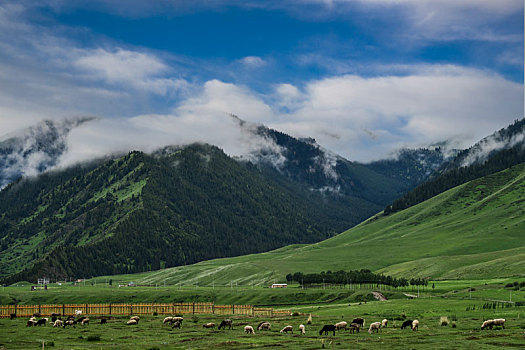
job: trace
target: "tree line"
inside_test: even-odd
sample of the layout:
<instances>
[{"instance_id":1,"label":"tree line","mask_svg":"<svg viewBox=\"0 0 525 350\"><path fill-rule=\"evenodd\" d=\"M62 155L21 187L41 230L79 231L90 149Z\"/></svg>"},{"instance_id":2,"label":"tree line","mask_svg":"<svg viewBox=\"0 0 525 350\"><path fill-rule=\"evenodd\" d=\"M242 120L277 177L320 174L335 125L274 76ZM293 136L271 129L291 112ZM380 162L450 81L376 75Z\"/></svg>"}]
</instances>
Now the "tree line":
<instances>
[{"instance_id":1,"label":"tree line","mask_svg":"<svg viewBox=\"0 0 525 350\"><path fill-rule=\"evenodd\" d=\"M307 273L307 274L300 272L290 273L286 275L286 280L289 282L297 282L303 285L314 284L320 284L324 283L329 284L345 285L352 284L364 284L387 285L395 288L412 286L428 286L428 280L423 278L414 278L408 279L403 277L399 278L381 274L377 274L367 269L362 269L360 270L354 270L346 271L342 270L334 272L330 271L315 273Z\"/></svg>"}]
</instances>

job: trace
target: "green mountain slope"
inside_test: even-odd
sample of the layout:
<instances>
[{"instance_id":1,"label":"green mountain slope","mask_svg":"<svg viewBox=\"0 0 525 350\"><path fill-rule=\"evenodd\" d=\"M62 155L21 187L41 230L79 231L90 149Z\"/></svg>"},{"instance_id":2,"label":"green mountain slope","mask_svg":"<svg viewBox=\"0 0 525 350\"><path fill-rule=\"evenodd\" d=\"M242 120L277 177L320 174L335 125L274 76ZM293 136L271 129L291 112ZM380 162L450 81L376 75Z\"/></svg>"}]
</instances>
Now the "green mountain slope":
<instances>
[{"instance_id":1,"label":"green mountain slope","mask_svg":"<svg viewBox=\"0 0 525 350\"><path fill-rule=\"evenodd\" d=\"M525 266L525 185L525 164L520 164L504 171L475 180L452 189L415 206L388 216L380 214L341 234L321 242L309 245L294 245L264 253L202 262L198 264L125 277L141 283L197 283L201 285L224 284L234 281L240 284L265 283L283 279L287 273L367 269L382 272L396 276L444 278L474 278L499 277L521 275Z\"/></svg>"}]
</instances>

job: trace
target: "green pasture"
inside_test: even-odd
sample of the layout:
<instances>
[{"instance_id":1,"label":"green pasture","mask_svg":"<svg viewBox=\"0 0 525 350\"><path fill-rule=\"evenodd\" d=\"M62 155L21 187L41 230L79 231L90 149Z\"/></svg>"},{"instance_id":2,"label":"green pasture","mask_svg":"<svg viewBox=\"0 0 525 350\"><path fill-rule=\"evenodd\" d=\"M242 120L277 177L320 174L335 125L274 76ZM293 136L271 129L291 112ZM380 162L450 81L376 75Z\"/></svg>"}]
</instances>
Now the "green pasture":
<instances>
[{"instance_id":1,"label":"green pasture","mask_svg":"<svg viewBox=\"0 0 525 350\"><path fill-rule=\"evenodd\" d=\"M263 304L291 311L293 316L269 318L242 316L185 315L182 329L173 329L162 324L163 315L142 315L138 326L126 326L127 316L113 319L106 325L99 324L98 318L93 318L88 326L78 326L74 328L26 327L27 318L0 319L0 349L41 349L44 341L44 348L53 349L238 349L276 347L291 349L323 349L358 349L495 349L504 347L525 348L525 304L508 303L510 295L513 301L525 302L525 288L510 288L505 286L525 279L495 278L479 280L459 280L431 281L427 287L419 290L420 298L410 299L403 294L418 295L417 287L400 290L381 290L390 300L378 302L370 294L374 289L326 288L302 289L295 285L285 289L274 289L259 287L201 287L197 286L127 287L110 286L106 284L50 285L48 290L30 291L30 285L22 283L1 289L0 298L2 304L96 303L123 302L127 303L212 301L218 304ZM333 324L342 320L349 322L356 317L364 317L367 324L387 318L390 324L378 334L369 335L365 330L357 334L341 331L334 336L319 336L319 330L325 324ZM234 330L203 329L202 324L209 322L219 323L225 316L234 319ZM272 323L272 330L249 335L243 333L244 324L255 326L265 319ZM480 330L481 323L488 318L503 318L507 319L505 329ZM406 319L419 319L420 331L400 330L400 325ZM282 334L278 331L288 324L294 326L294 334ZM306 324L306 335L300 335L297 331L299 324ZM449 326L439 325L442 315L449 319ZM312 314L313 324L307 325L307 316Z\"/></svg>"},{"instance_id":2,"label":"green pasture","mask_svg":"<svg viewBox=\"0 0 525 350\"><path fill-rule=\"evenodd\" d=\"M144 315L137 326L125 326L128 317L121 317L110 320L108 324L102 326L97 318L92 318L89 325L72 328L54 328L49 325L41 327L26 327L26 318L13 320L0 319L0 348L11 349L42 349L42 342L47 349L238 349L277 347L288 349L323 349L348 349L497 349L506 347L517 348L524 347L525 307L510 307L487 311L482 308L483 302L465 299L453 300L437 297L421 299L398 299L380 302L312 304L294 307L294 316L268 318L231 316L234 323L233 330L203 329L202 324L209 322L218 323L227 316L205 315L186 315L181 329L174 329L162 324L163 316ZM366 325L387 318L390 326L371 336L364 330L357 334L352 334L348 331L338 331L336 335L320 336L319 331L324 324L333 324L342 320L350 321L357 316L365 318ZM496 318L506 318L506 329L479 330L483 319ZM263 320L272 323L271 331L258 331L253 335L243 334L244 325L251 325L255 328ZM401 330L400 325L405 319L417 319L421 322L419 331ZM288 324L294 327L294 334L282 334L278 331ZM440 326L440 316L448 316L449 326ZM298 334L298 324L306 324L306 335ZM307 325L308 314L312 314L313 324Z\"/></svg>"}]
</instances>

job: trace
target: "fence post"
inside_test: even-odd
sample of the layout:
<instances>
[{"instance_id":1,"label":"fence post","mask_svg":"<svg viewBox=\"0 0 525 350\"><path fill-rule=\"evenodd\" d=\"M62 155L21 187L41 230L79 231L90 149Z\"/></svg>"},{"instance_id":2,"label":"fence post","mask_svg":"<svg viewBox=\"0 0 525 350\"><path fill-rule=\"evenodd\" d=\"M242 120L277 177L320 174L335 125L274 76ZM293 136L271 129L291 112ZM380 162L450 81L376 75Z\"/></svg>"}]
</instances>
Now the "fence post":
<instances>
[{"instance_id":1,"label":"fence post","mask_svg":"<svg viewBox=\"0 0 525 350\"><path fill-rule=\"evenodd\" d=\"M85 304L85 309L86 309L85 313L88 314L89 314L89 308L88 304Z\"/></svg>"},{"instance_id":2,"label":"fence post","mask_svg":"<svg viewBox=\"0 0 525 350\"><path fill-rule=\"evenodd\" d=\"M215 314L215 306L213 302L212 305L212 314Z\"/></svg>"},{"instance_id":3,"label":"fence post","mask_svg":"<svg viewBox=\"0 0 525 350\"><path fill-rule=\"evenodd\" d=\"M65 316L65 304L62 304L62 316Z\"/></svg>"},{"instance_id":4,"label":"fence post","mask_svg":"<svg viewBox=\"0 0 525 350\"><path fill-rule=\"evenodd\" d=\"M192 314L195 314L195 302L193 302L192 305Z\"/></svg>"},{"instance_id":5,"label":"fence post","mask_svg":"<svg viewBox=\"0 0 525 350\"><path fill-rule=\"evenodd\" d=\"M17 314L17 304L13 305L15 306L14 311L16 312L14 312L16 316Z\"/></svg>"},{"instance_id":6,"label":"fence post","mask_svg":"<svg viewBox=\"0 0 525 350\"><path fill-rule=\"evenodd\" d=\"M38 313L41 314L41 306L39 303L38 308Z\"/></svg>"},{"instance_id":7,"label":"fence post","mask_svg":"<svg viewBox=\"0 0 525 350\"><path fill-rule=\"evenodd\" d=\"M129 304L130 306L130 315L133 315L133 304Z\"/></svg>"},{"instance_id":8,"label":"fence post","mask_svg":"<svg viewBox=\"0 0 525 350\"><path fill-rule=\"evenodd\" d=\"M235 314L235 304L232 304L232 314Z\"/></svg>"}]
</instances>

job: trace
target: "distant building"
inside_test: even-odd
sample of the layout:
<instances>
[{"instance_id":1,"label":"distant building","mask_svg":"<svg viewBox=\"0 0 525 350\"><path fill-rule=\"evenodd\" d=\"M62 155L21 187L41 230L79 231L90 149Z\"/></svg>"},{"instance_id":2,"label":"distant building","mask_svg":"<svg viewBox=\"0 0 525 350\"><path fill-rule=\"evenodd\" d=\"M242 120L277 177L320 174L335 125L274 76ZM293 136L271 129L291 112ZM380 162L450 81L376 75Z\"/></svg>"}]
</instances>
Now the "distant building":
<instances>
[{"instance_id":1,"label":"distant building","mask_svg":"<svg viewBox=\"0 0 525 350\"><path fill-rule=\"evenodd\" d=\"M46 285L50 283L50 282L49 278L43 277L45 278L40 278L37 280L37 284L40 285Z\"/></svg>"},{"instance_id":2,"label":"distant building","mask_svg":"<svg viewBox=\"0 0 525 350\"><path fill-rule=\"evenodd\" d=\"M270 288L286 288L287 286L287 284L275 284L275 283L271 285Z\"/></svg>"}]
</instances>

